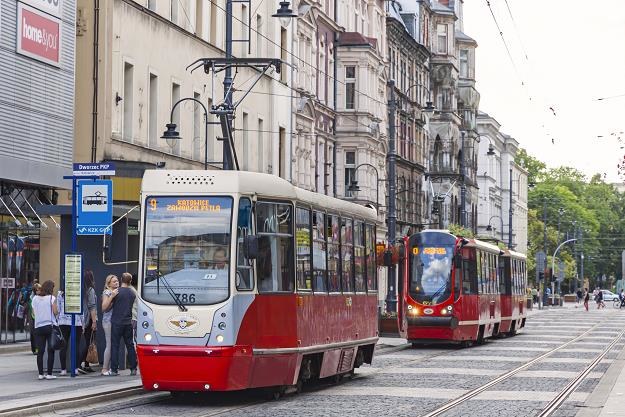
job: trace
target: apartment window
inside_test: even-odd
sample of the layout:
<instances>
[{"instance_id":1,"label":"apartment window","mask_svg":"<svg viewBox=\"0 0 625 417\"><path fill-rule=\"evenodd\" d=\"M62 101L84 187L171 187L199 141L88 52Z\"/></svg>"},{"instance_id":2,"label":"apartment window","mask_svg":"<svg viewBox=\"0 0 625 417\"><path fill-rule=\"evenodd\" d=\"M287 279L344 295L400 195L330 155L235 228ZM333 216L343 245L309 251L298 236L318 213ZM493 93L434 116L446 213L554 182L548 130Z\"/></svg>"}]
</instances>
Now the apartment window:
<instances>
[{"instance_id":1,"label":"apartment window","mask_svg":"<svg viewBox=\"0 0 625 417\"><path fill-rule=\"evenodd\" d=\"M240 24L241 30L239 39L248 39L249 34L248 33L248 25L249 23L247 6L245 4L241 4L241 20ZM247 57L248 54L249 42L240 42L241 48L241 57Z\"/></svg>"},{"instance_id":2,"label":"apartment window","mask_svg":"<svg viewBox=\"0 0 625 417\"><path fill-rule=\"evenodd\" d=\"M352 192L348 190L350 185L355 179L356 157L356 151L345 151L345 169L344 173L345 181L345 197L352 197Z\"/></svg>"},{"instance_id":3,"label":"apartment window","mask_svg":"<svg viewBox=\"0 0 625 417\"><path fill-rule=\"evenodd\" d=\"M201 149L201 145L204 139L202 135L202 124L203 110L201 106L196 102L194 102L193 121L193 160L202 160ZM194 93L194 99L200 100L200 93Z\"/></svg>"},{"instance_id":4,"label":"apartment window","mask_svg":"<svg viewBox=\"0 0 625 417\"><path fill-rule=\"evenodd\" d=\"M438 41L437 52L440 54L448 54L448 29L447 25L441 24L437 24L437 37Z\"/></svg>"},{"instance_id":5,"label":"apartment window","mask_svg":"<svg viewBox=\"0 0 625 417\"><path fill-rule=\"evenodd\" d=\"M460 77L464 78L468 78L469 76L468 59L468 50L464 49L460 51Z\"/></svg>"},{"instance_id":6,"label":"apartment window","mask_svg":"<svg viewBox=\"0 0 625 417\"><path fill-rule=\"evenodd\" d=\"M280 127L279 130L279 150L278 154L279 160L279 170L278 172L280 177L286 178L286 165L287 161L286 146L286 132L284 128Z\"/></svg>"},{"instance_id":7,"label":"apartment window","mask_svg":"<svg viewBox=\"0 0 625 417\"><path fill-rule=\"evenodd\" d=\"M263 55L263 47L262 26L262 16L259 14L257 14L256 19L256 53L257 57L262 57Z\"/></svg>"},{"instance_id":8,"label":"apartment window","mask_svg":"<svg viewBox=\"0 0 625 417\"><path fill-rule=\"evenodd\" d=\"M281 48L280 53L280 57L283 62L287 62L287 33L286 29L281 27L280 48ZM285 67L283 67L280 76L280 81L286 84L287 78L287 71Z\"/></svg>"},{"instance_id":9,"label":"apartment window","mask_svg":"<svg viewBox=\"0 0 625 417\"><path fill-rule=\"evenodd\" d=\"M180 98L180 85L176 83L172 83L171 102L171 109ZM182 129L180 122L180 106L177 106L173 114L173 123L177 124L179 133ZM180 141L177 141L173 148L171 149L172 153L176 155L180 155Z\"/></svg>"},{"instance_id":10,"label":"apartment window","mask_svg":"<svg viewBox=\"0 0 625 417\"><path fill-rule=\"evenodd\" d=\"M177 24L178 24L178 0L171 0L170 15L170 19L172 23Z\"/></svg>"},{"instance_id":11,"label":"apartment window","mask_svg":"<svg viewBox=\"0 0 625 417\"><path fill-rule=\"evenodd\" d=\"M250 152L249 145L249 134L248 117L248 113L243 112L242 117L242 160L242 166L243 170L249 170L249 156Z\"/></svg>"},{"instance_id":12,"label":"apartment window","mask_svg":"<svg viewBox=\"0 0 625 417\"><path fill-rule=\"evenodd\" d=\"M356 75L356 66L345 66L345 93L346 97L345 106L346 109L355 109L355 97Z\"/></svg>"},{"instance_id":13,"label":"apartment window","mask_svg":"<svg viewBox=\"0 0 625 417\"><path fill-rule=\"evenodd\" d=\"M148 0L148 9L152 11L156 11L156 4L157 0Z\"/></svg>"},{"instance_id":14,"label":"apartment window","mask_svg":"<svg viewBox=\"0 0 625 417\"><path fill-rule=\"evenodd\" d=\"M259 118L258 121L258 172L265 172L264 161L264 133L263 131L264 127L264 123L263 119Z\"/></svg>"},{"instance_id":15,"label":"apartment window","mask_svg":"<svg viewBox=\"0 0 625 417\"><path fill-rule=\"evenodd\" d=\"M158 77L154 74L149 73L149 92L148 115L148 147L153 148L157 148L159 143L158 118Z\"/></svg>"},{"instance_id":16,"label":"apartment window","mask_svg":"<svg viewBox=\"0 0 625 417\"><path fill-rule=\"evenodd\" d=\"M123 132L122 136L125 141L132 142L133 132L133 88L134 66L126 62L124 65L124 83L122 99L123 97Z\"/></svg>"}]
</instances>

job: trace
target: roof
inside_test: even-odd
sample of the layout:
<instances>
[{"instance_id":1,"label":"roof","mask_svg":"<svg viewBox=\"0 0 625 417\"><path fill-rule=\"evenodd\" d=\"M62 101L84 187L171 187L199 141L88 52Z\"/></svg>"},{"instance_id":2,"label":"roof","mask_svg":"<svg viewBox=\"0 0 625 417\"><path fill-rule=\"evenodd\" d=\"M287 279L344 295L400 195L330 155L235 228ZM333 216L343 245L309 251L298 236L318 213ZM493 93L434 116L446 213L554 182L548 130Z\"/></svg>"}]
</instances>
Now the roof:
<instances>
[{"instance_id":1,"label":"roof","mask_svg":"<svg viewBox=\"0 0 625 417\"><path fill-rule=\"evenodd\" d=\"M377 47L377 39L363 36L360 32L344 32L339 35L338 46L366 46ZM401 22L401 16L400 19Z\"/></svg>"},{"instance_id":2,"label":"roof","mask_svg":"<svg viewBox=\"0 0 625 417\"><path fill-rule=\"evenodd\" d=\"M453 10L435 0L431 0L431 7L432 11L440 13L451 14L455 14Z\"/></svg>"},{"instance_id":3,"label":"roof","mask_svg":"<svg viewBox=\"0 0 625 417\"><path fill-rule=\"evenodd\" d=\"M464 32L457 30L455 32L455 38L460 41L473 43L477 44L477 43L474 39L464 33Z\"/></svg>"},{"instance_id":4,"label":"roof","mask_svg":"<svg viewBox=\"0 0 625 417\"><path fill-rule=\"evenodd\" d=\"M397 2L389 2L388 13L388 17L396 20L397 21L407 30L406 26L400 13L400 10L403 10L403 6L400 4L395 3Z\"/></svg>"}]
</instances>

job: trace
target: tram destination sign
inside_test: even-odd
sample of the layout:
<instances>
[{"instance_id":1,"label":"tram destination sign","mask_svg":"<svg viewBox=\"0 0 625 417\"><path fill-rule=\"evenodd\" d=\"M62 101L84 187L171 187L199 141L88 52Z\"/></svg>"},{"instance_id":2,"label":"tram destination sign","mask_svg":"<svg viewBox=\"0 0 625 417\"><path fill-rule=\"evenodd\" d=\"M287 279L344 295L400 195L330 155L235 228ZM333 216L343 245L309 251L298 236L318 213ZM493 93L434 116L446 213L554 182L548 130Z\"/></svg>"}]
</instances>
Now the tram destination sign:
<instances>
[{"instance_id":1,"label":"tram destination sign","mask_svg":"<svg viewBox=\"0 0 625 417\"><path fill-rule=\"evenodd\" d=\"M73 163L73 176L115 176L115 163L105 162L107 163Z\"/></svg>"}]
</instances>

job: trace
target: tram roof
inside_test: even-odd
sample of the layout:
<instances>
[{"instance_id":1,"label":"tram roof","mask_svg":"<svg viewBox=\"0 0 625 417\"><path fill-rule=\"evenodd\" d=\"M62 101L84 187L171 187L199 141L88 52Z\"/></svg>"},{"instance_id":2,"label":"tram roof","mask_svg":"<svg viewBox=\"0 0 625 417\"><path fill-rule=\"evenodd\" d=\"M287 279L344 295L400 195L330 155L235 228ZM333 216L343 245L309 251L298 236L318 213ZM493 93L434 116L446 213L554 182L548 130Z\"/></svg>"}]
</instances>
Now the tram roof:
<instances>
[{"instance_id":1,"label":"tram roof","mask_svg":"<svg viewBox=\"0 0 625 417\"><path fill-rule=\"evenodd\" d=\"M525 260L527 257L526 255L520 252L518 252L510 250L505 250L504 252L504 256L508 256L512 258L521 259Z\"/></svg>"},{"instance_id":2,"label":"tram roof","mask_svg":"<svg viewBox=\"0 0 625 417\"><path fill-rule=\"evenodd\" d=\"M249 194L255 194L259 197L278 199L296 200L321 209L335 210L339 212L348 212L353 215L373 220L377 219L376 210L365 206L325 195L302 189L275 175L245 171L197 170L146 170L143 177L142 186L142 193L149 194L165 193L170 194L178 193L183 194L221 193L228 194L234 193Z\"/></svg>"}]
</instances>

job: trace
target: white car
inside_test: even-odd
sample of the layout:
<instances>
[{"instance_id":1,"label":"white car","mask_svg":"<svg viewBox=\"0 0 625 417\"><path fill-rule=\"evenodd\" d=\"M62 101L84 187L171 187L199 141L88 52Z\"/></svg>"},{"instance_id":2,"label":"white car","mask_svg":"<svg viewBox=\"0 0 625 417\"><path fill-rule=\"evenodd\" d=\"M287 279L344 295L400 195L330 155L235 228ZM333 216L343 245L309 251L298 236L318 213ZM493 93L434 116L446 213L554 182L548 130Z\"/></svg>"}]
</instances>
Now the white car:
<instances>
[{"instance_id":1,"label":"white car","mask_svg":"<svg viewBox=\"0 0 625 417\"><path fill-rule=\"evenodd\" d=\"M603 294L603 300L604 302L608 301L612 301L616 299L618 299L618 295L611 292L612 291L606 290L601 290Z\"/></svg>"}]
</instances>

